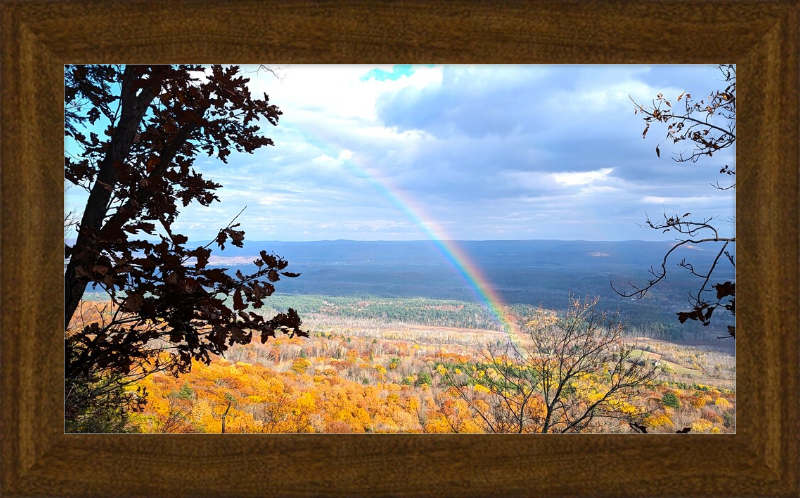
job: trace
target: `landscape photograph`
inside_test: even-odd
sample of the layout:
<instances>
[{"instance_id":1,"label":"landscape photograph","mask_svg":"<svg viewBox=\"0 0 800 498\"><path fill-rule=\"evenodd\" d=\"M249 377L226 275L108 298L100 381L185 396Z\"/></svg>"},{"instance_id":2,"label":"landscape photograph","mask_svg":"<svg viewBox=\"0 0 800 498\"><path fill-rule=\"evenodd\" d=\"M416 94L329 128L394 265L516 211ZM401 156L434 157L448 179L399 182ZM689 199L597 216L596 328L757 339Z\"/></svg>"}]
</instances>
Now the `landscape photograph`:
<instances>
[{"instance_id":1,"label":"landscape photograph","mask_svg":"<svg viewBox=\"0 0 800 498\"><path fill-rule=\"evenodd\" d=\"M68 433L247 434L283 433L532 434L555 433L736 434L735 246L736 226L736 65L123 65L65 65L64 220L65 280L64 431Z\"/></svg>"}]
</instances>

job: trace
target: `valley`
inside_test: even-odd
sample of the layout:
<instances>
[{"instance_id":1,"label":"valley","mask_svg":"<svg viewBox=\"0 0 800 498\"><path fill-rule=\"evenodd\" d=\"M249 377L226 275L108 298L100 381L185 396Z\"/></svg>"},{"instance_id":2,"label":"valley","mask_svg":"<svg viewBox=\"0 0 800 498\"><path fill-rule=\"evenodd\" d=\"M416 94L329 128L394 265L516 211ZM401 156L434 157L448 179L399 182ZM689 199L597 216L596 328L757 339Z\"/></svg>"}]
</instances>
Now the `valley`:
<instances>
[{"instance_id":1,"label":"valley","mask_svg":"<svg viewBox=\"0 0 800 498\"><path fill-rule=\"evenodd\" d=\"M194 361L190 372L177 377L157 372L128 387L128 392L147 393L147 404L131 418L132 430L139 432L223 432L292 432L405 432L409 433L486 432L488 427L475 408L491 399L486 383L473 375L497 371L496 362L522 361L509 347L523 351L531 345L523 326L564 312L571 300L597 299L598 311L616 316L624 326L621 345L631 352L624 365L639 364L657 373L635 402L619 401L619 414L595 419L583 432L633 432L633 419L649 432L672 432L686 428L699 433L735 433L736 375L735 342L724 338L724 318L707 327L691 322L681 325L675 317L696 281L679 267L642 299L622 298L611 287L611 283L646 280L645 263L654 264L670 245L662 242L510 241L460 242L464 257L483 274L467 273L427 241L389 242L326 241L309 243L251 242L243 248L229 248L213 264L226 264L229 273L252 271L253 248L266 247L290 261L289 271L301 273L298 278L282 278L258 314L269 317L292 308L300 315L309 338L277 336L263 344L235 345L208 364ZM591 402L614 377L597 371L570 383L579 407ZM541 400L533 396L523 432L538 432ZM707 253L691 252L695 265L709 264ZM101 303L108 297L95 293L86 296ZM467 384L455 389L457 377Z\"/></svg>"},{"instance_id":2,"label":"valley","mask_svg":"<svg viewBox=\"0 0 800 498\"><path fill-rule=\"evenodd\" d=\"M277 337L266 342L234 347L208 365L195 361L191 372L177 378L157 373L141 381L136 388L146 388L150 398L144 410L132 418L138 430L145 432L221 432L224 418L227 432L335 432L358 433L381 432L429 433L446 432L483 432L479 419L448 385L447 371L486 365L485 348L503 346L509 337L497 327L474 328L465 324L491 322L474 303L418 298L349 298L329 296L276 296L271 303L296 306L303 319L308 338ZM640 408L646 414L648 432L672 432L689 426L693 432L735 433L735 355L732 342L715 340L681 344L628 333L624 342L634 348L630 359L656 365L659 373L657 380L645 390ZM590 432L632 432L626 421L600 418ZM676 399L671 407L662 401L668 393ZM520 314L536 312L534 307L520 307ZM266 316L276 310L263 310Z\"/></svg>"}]
</instances>

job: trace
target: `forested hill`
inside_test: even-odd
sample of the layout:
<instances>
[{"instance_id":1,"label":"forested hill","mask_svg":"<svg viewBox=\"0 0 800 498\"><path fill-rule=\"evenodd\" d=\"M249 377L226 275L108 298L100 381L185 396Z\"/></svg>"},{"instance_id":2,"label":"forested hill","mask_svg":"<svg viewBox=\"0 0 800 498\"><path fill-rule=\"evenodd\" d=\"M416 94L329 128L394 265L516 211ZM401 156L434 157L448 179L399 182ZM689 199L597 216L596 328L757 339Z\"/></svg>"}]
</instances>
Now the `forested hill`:
<instances>
[{"instance_id":1,"label":"forested hill","mask_svg":"<svg viewBox=\"0 0 800 498\"><path fill-rule=\"evenodd\" d=\"M659 264L665 252L673 246L671 242L623 241L502 240L498 241L459 241L454 243L476 264L484 268L515 265L524 266L607 265L622 265L647 268L651 265ZM255 257L261 249L281 255L294 264L361 265L447 265L446 259L439 248L431 241L357 241L343 240L304 242L259 241L245 240L244 247L227 246L224 252L214 254L225 257ZM714 255L713 248L709 247L680 249L675 254L676 260L685 257L701 264L709 263ZM204 240L197 245L208 243Z\"/></svg>"},{"instance_id":2,"label":"forested hill","mask_svg":"<svg viewBox=\"0 0 800 498\"><path fill-rule=\"evenodd\" d=\"M647 267L659 264L665 252L675 244L671 242L627 241L502 240L498 241L458 241L453 243L473 262L483 268L515 266L523 267L538 266L566 266L570 265ZM243 261L256 258L261 249L284 257L294 265L389 265L422 265L426 266L449 265L442 249L431 241L357 241L345 240L298 242L245 240L243 249L227 244L224 251L215 250L212 257L221 263L234 258ZM673 259L677 261L684 257L700 265L709 264L715 253L713 246L690 247L677 250ZM192 241L188 245L206 245L209 241ZM67 246L75 241L67 238Z\"/></svg>"},{"instance_id":3,"label":"forested hill","mask_svg":"<svg viewBox=\"0 0 800 498\"><path fill-rule=\"evenodd\" d=\"M608 309L619 309L632 324L662 323L683 329L696 329L698 324L678 325L675 313L688 308L687 294L698 287L699 281L676 263L685 258L698 268L707 268L716 253L708 245L702 249L680 248L671 257L668 278L650 291L644 299L622 298L611 289L612 280L620 290L630 290L627 281L644 284L649 276L647 268L660 266L663 256L673 245L667 242L624 241L620 242L530 240L526 241L465 241L456 243L467 259L477 266L505 303L539 305L557 309L565 306L570 292L578 297L601 296L601 303ZM241 265L247 265L261 249L280 255L290 262L289 270L303 273L299 278L282 280L276 285L278 293L317 294L336 296L423 297L435 299L451 299L474 302L480 300L471 282L467 281L450 256L430 241L328 241L306 242L246 241L243 249L226 246L222 259L211 260L234 269ZM733 268L726 273L719 274L734 280ZM714 329L724 326L719 321Z\"/></svg>"},{"instance_id":4,"label":"forested hill","mask_svg":"<svg viewBox=\"0 0 800 498\"><path fill-rule=\"evenodd\" d=\"M679 248L670 259L668 278L649 291L644 299L622 298L611 287L612 280L619 290L629 290L628 281L643 285L650 276L646 270L652 266L659 268L665 254L673 245L667 242L623 241L619 242L591 241L530 240L526 241L465 241L456 243L460 250L481 272L506 305L525 304L560 310L565 306L570 293L577 297L600 296L602 308L621 311L625 320L633 325L667 327L672 337L701 331L709 335L725 335L725 326L734 320L720 320L705 328L696 323L678 324L675 312L688 309L687 294L699 287L698 279L676 264L684 258L699 269L707 269L716 253L707 244L703 249ZM348 241L344 240L305 242L245 241L243 249L227 244L225 251L214 251L210 264L228 267L232 271L242 268L254 268L252 263L261 249L282 256L290 262L288 270L303 274L298 278L282 280L276 284L277 293L337 296L370 296L388 298L418 297L473 302L483 301L472 282L467 280L451 257L430 241ZM718 277L735 280L733 268L724 261Z\"/></svg>"}]
</instances>

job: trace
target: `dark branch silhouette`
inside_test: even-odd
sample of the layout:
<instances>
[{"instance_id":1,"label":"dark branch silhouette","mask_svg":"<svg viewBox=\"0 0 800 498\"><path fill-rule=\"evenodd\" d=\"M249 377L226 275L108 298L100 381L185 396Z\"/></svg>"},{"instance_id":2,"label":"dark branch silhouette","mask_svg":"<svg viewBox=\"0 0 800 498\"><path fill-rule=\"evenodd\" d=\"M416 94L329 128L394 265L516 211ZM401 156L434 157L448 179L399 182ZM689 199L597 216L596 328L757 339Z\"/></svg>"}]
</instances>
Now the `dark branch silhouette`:
<instances>
[{"instance_id":1,"label":"dark branch silhouette","mask_svg":"<svg viewBox=\"0 0 800 498\"><path fill-rule=\"evenodd\" d=\"M664 216L663 221L654 222L647 216L646 226L663 233L672 232L677 234L675 245L666 252L658 268L650 267L649 272L652 276L645 285L628 282L631 290L624 292L611 283L613 290L622 296L642 298L657 284L668 277L668 262L675 251L684 246L718 244L713 261L707 269L700 269L684 259L676 264L701 281L696 289L688 294L690 310L676 313L681 324L691 320L699 321L705 326L709 325L715 311L721 308L735 317L735 281L712 282L721 263L727 262L735 269L735 255L732 250L735 245L735 236L719 236L719 220L712 217L704 218L700 221L690 218L691 212L682 215ZM715 91L704 100L694 101L688 93L681 93L676 100L683 103L683 109L679 112L674 110L670 101L659 93L648 108L634 101L635 113L641 113L646 124L643 134L645 138L653 122L667 125L666 137L659 145L670 139L674 144L687 141L693 146L690 153L682 152L672 158L679 162L696 162L703 156L712 157L715 152L734 146L736 138L736 70L734 65L719 65L727 86L722 90ZM735 176L735 167L725 166L718 171L727 177ZM722 191L735 189L735 182L722 187L718 182L711 187ZM735 326L727 325L728 335L735 338ZM660 158L660 149L657 144L655 151Z\"/></svg>"}]
</instances>

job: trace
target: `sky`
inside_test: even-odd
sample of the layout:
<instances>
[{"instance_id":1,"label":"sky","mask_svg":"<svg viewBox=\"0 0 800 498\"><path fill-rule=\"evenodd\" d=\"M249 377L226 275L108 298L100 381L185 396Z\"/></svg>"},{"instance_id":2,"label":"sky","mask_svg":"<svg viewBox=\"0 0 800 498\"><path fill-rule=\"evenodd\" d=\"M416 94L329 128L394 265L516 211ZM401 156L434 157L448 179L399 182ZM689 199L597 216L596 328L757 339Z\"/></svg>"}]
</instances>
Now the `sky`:
<instances>
[{"instance_id":1,"label":"sky","mask_svg":"<svg viewBox=\"0 0 800 498\"><path fill-rule=\"evenodd\" d=\"M314 240L509 240L532 239L594 240L672 240L674 236L641 226L648 215L653 219L690 212L700 217L732 218L735 213L735 192L715 190L710 184L727 180L718 172L723 165L736 166L733 148L693 163L676 163L671 156L689 148L688 144L661 143L661 158L654 151L666 134L665 126L654 125L643 140L644 123L630 99L647 104L659 93L672 100L686 90L698 99L725 86L718 70L710 66L448 66L412 65L350 66L270 65L279 76L244 65L254 96L266 94L283 112L277 127L263 122L262 131L276 143L250 154L231 154L228 164L200 155L194 169L221 185L218 202L208 207L193 205L183 209L173 228L194 241L210 240L246 206L237 220L249 240L309 241ZM74 187L65 193L65 209L79 208L87 197ZM733 223L723 225L732 232Z\"/></svg>"}]
</instances>

